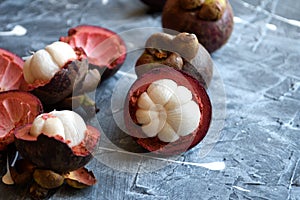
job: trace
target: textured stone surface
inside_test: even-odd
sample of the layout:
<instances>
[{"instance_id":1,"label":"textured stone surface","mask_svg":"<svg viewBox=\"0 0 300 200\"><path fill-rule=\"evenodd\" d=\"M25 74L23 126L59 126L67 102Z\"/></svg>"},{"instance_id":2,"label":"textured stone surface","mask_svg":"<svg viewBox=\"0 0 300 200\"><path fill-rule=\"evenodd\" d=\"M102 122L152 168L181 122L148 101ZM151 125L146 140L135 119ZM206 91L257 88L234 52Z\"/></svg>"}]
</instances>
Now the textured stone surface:
<instances>
[{"instance_id":1,"label":"textured stone surface","mask_svg":"<svg viewBox=\"0 0 300 200\"><path fill-rule=\"evenodd\" d=\"M214 125L207 139L191 150L180 156L168 158L158 158L145 153L134 141L119 128L112 115L120 111L111 109L111 100L113 93L119 85L118 81L128 77L128 82L133 80L129 75L145 39L152 31L161 30L160 13L151 13L144 4L137 0L80 1L76 0L1 0L0 5L0 31L10 31L16 24L27 28L26 36L0 36L0 48L5 48L21 56L26 56L65 35L70 27L85 24L99 25L119 33L125 40L130 53L120 72L100 85L95 95L100 110L93 122L102 128L104 135L94 159L87 167L93 170L99 182L95 186L82 190L74 190L67 187L60 188L51 199L183 199L223 200L227 199L300 200L300 53L300 26L300 1L290 0L230 0L235 14L235 24L233 33L228 43L212 55L216 67L215 84L209 90L214 106ZM27 189L8 186L0 183L1 199L27 199ZM0 156L1 175L5 173L5 156L2 152ZM212 166L204 163L214 163L219 169L213 170Z\"/></svg>"}]
</instances>

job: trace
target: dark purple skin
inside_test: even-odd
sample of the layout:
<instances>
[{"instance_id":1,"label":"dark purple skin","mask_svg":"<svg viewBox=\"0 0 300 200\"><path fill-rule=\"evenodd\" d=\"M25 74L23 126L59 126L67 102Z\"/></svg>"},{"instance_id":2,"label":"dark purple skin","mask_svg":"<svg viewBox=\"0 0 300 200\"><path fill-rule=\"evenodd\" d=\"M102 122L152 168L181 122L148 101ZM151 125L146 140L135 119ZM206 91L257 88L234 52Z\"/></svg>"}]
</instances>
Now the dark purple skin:
<instances>
[{"instance_id":1,"label":"dark purple skin","mask_svg":"<svg viewBox=\"0 0 300 200\"><path fill-rule=\"evenodd\" d=\"M149 6L153 9L159 11L163 10L163 8L167 0L141 0L141 1Z\"/></svg>"},{"instance_id":2,"label":"dark purple skin","mask_svg":"<svg viewBox=\"0 0 300 200\"><path fill-rule=\"evenodd\" d=\"M234 23L233 20L233 12L230 4L227 0L227 6L220 20L213 21L203 20L198 18L195 10L187 10L183 9L180 5L179 0L171 0L166 2L162 14L162 24L163 28L168 29L175 30L181 32L185 32L194 33L197 37L200 43L206 48L209 53L211 53L222 47L228 40L232 32Z\"/></svg>"},{"instance_id":3,"label":"dark purple skin","mask_svg":"<svg viewBox=\"0 0 300 200\"><path fill-rule=\"evenodd\" d=\"M37 138L29 135L30 129L33 124L28 124L18 129L14 132L16 149L18 150L22 157L26 159L34 164L38 167L44 169L48 169L52 170L56 172L63 173L75 170L80 168L87 164L93 157L92 152L96 146L100 138L100 133L95 127L88 126L88 130L85 138L83 142L78 145L71 148L65 143L62 138L58 137L49 137L43 134L39 135Z\"/></svg>"}]
</instances>

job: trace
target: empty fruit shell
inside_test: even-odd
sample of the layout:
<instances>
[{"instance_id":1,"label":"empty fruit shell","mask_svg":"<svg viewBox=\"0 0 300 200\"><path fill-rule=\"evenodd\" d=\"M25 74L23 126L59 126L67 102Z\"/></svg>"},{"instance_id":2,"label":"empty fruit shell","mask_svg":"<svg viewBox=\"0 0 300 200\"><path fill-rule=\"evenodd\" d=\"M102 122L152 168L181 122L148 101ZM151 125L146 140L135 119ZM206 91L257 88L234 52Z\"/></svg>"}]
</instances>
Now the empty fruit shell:
<instances>
[{"instance_id":1,"label":"empty fruit shell","mask_svg":"<svg viewBox=\"0 0 300 200\"><path fill-rule=\"evenodd\" d=\"M85 25L81 25L76 27L72 28L68 31L68 36L60 37L60 41L68 43L75 49L82 49L88 57L89 63L97 67L101 73L102 80L108 78L114 74L121 66L125 60L126 56L126 49L124 41L115 33L113 31L97 26Z\"/></svg>"},{"instance_id":2,"label":"empty fruit shell","mask_svg":"<svg viewBox=\"0 0 300 200\"><path fill-rule=\"evenodd\" d=\"M1 119L0 128L0 151L5 149L7 145L14 141L14 135L13 133L15 129L28 123L32 123L36 116L42 113L43 109L42 105L39 99L35 96L27 92L17 91L7 91L0 93L0 121Z\"/></svg>"}]
</instances>

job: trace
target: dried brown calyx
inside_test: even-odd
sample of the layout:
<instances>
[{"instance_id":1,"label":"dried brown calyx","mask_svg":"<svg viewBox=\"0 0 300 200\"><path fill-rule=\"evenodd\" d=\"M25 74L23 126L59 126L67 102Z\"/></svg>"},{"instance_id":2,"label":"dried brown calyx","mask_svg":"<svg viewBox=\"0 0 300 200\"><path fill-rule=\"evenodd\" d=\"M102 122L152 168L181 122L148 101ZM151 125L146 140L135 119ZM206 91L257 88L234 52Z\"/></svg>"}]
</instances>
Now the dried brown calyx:
<instances>
[{"instance_id":1,"label":"dried brown calyx","mask_svg":"<svg viewBox=\"0 0 300 200\"><path fill-rule=\"evenodd\" d=\"M221 19L222 16L226 8L226 0L180 0L180 5L183 9L190 10L197 12L197 17L198 15L199 19L208 20L212 21Z\"/></svg>"},{"instance_id":2,"label":"dried brown calyx","mask_svg":"<svg viewBox=\"0 0 300 200\"><path fill-rule=\"evenodd\" d=\"M228 0L174 0L170 1L167 1L162 14L162 26L167 30L174 30L179 32L183 32L194 33L197 37L200 43L211 53L223 46L229 38L232 32L234 23L233 20L233 12L230 4Z\"/></svg>"},{"instance_id":3,"label":"dried brown calyx","mask_svg":"<svg viewBox=\"0 0 300 200\"><path fill-rule=\"evenodd\" d=\"M182 70L191 75L200 81L206 88L210 82L212 77L213 65L211 58L209 54L199 43L196 35L187 33L180 33L177 35L172 35L165 33L155 33L148 38L145 45L145 50L141 56L137 60L135 67L136 74L140 77L140 76L154 68L166 67L166 66L175 68L176 69Z\"/></svg>"}]
</instances>

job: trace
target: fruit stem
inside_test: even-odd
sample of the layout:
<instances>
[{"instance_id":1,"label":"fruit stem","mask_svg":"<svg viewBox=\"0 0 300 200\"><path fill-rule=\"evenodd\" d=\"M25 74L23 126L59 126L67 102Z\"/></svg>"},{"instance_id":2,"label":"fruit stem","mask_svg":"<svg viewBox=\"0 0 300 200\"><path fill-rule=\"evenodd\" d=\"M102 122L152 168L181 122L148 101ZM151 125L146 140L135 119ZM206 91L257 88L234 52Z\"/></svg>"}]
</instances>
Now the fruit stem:
<instances>
[{"instance_id":1,"label":"fruit stem","mask_svg":"<svg viewBox=\"0 0 300 200\"><path fill-rule=\"evenodd\" d=\"M198 16L200 19L213 21L221 19L222 16L226 8L227 4L227 0L205 0L205 1L198 12Z\"/></svg>"}]
</instances>

